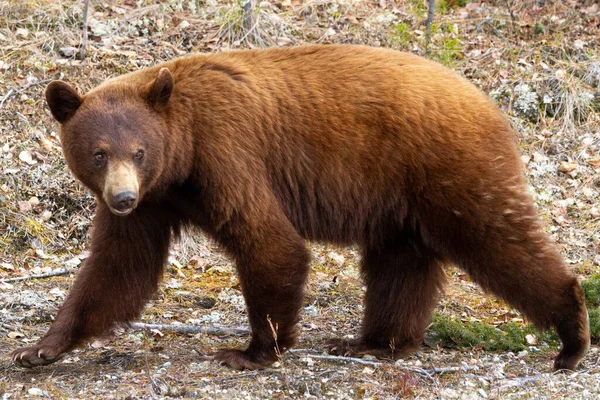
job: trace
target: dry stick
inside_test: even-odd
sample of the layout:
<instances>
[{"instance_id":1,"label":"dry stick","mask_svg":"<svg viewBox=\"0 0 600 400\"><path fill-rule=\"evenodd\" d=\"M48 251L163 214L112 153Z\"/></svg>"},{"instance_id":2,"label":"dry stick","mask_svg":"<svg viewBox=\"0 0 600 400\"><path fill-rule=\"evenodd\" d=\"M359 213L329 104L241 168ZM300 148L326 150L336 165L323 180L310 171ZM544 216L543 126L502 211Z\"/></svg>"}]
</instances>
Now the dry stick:
<instances>
[{"instance_id":1,"label":"dry stick","mask_svg":"<svg viewBox=\"0 0 600 400\"><path fill-rule=\"evenodd\" d=\"M425 54L429 56L429 45L431 33L431 25L433 21L435 8L435 0L429 0L428 15L426 22L426 32L425 39L426 37L425 47Z\"/></svg>"},{"instance_id":2,"label":"dry stick","mask_svg":"<svg viewBox=\"0 0 600 400\"><path fill-rule=\"evenodd\" d=\"M436 374L442 374L450 372L456 372L460 371L465 372L479 370L479 367L475 366L446 367L440 368L433 368L428 370L416 367L402 366L397 366L401 369L417 373L430 378ZM310 358L329 360L334 361L351 362L360 364L373 366L392 365L387 363L375 361L365 360L360 358L329 355L314 354L310 354ZM316 352L316 350L308 349L292 349L289 353L311 353Z\"/></svg>"},{"instance_id":3,"label":"dry stick","mask_svg":"<svg viewBox=\"0 0 600 400\"><path fill-rule=\"evenodd\" d=\"M511 19L513 35L516 35L515 19L514 14L511 8L511 6L509 2L509 0L505 0L506 5L510 15Z\"/></svg>"},{"instance_id":4,"label":"dry stick","mask_svg":"<svg viewBox=\"0 0 600 400\"><path fill-rule=\"evenodd\" d=\"M27 280L31 279L35 279L51 277L57 276L66 275L70 273L70 270L66 269L60 269L62 270L57 270L52 272L36 275L28 275L20 277L0 279L0 283L4 283L11 282Z\"/></svg>"},{"instance_id":5,"label":"dry stick","mask_svg":"<svg viewBox=\"0 0 600 400\"><path fill-rule=\"evenodd\" d=\"M200 326L177 324L158 324L136 323L131 323L130 326L135 329L152 329L169 331L179 333L188 333L192 334L201 333L205 333L219 335L224 335L243 336L249 334L249 330L247 328L235 327L211 326Z\"/></svg>"},{"instance_id":6,"label":"dry stick","mask_svg":"<svg viewBox=\"0 0 600 400\"><path fill-rule=\"evenodd\" d=\"M83 37L81 46L80 51L80 57L82 61L84 60L86 56L86 52L88 33L87 34L88 26L88 15L89 1L91 0L85 0L84 6L83 25Z\"/></svg>"},{"instance_id":7,"label":"dry stick","mask_svg":"<svg viewBox=\"0 0 600 400\"><path fill-rule=\"evenodd\" d=\"M6 96L4 97L0 103L0 107L1 109L7 99L13 94L14 90L15 89L10 89Z\"/></svg>"},{"instance_id":8,"label":"dry stick","mask_svg":"<svg viewBox=\"0 0 600 400\"><path fill-rule=\"evenodd\" d=\"M48 79L40 81L31 83L20 89L16 91L13 89L9 90L9 91L5 97L0 102L0 108L2 108L5 102L11 97L13 97L22 93L28 89L34 86L46 83L51 81L51 79Z\"/></svg>"}]
</instances>

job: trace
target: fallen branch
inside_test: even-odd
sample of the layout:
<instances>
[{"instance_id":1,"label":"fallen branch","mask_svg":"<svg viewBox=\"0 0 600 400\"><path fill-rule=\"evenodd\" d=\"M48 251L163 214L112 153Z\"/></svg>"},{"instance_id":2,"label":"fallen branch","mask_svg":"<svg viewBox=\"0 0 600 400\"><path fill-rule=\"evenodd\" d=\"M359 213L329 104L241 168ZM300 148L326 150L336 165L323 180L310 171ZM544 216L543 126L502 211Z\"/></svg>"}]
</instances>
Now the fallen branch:
<instances>
[{"instance_id":1,"label":"fallen branch","mask_svg":"<svg viewBox=\"0 0 600 400\"><path fill-rule=\"evenodd\" d=\"M499 390L519 386L532 382L534 382L542 378L547 377L547 375L541 374L539 375L509 379L505 379L497 382L498 387L493 388Z\"/></svg>"},{"instance_id":2,"label":"fallen branch","mask_svg":"<svg viewBox=\"0 0 600 400\"><path fill-rule=\"evenodd\" d=\"M249 330L247 328L235 327L211 326L201 326L177 324L158 324L136 323L131 323L130 326L135 329L161 330L179 333L190 334L204 333L216 335L224 335L243 336L249 334Z\"/></svg>"},{"instance_id":3,"label":"fallen branch","mask_svg":"<svg viewBox=\"0 0 600 400\"><path fill-rule=\"evenodd\" d=\"M0 279L0 283L4 283L20 281L32 279L36 279L52 277L57 276L66 275L70 273L70 270L66 269L61 269L51 272L42 274L34 275L28 275L20 277Z\"/></svg>"},{"instance_id":4,"label":"fallen branch","mask_svg":"<svg viewBox=\"0 0 600 400\"><path fill-rule=\"evenodd\" d=\"M427 369L419 368L420 367L405 366L384 362L365 360L360 358L329 355L315 354L318 350L306 349L293 349L288 352L299 354L308 353L310 358L327 360L331 361L348 362L378 367L384 365L394 365L400 369L417 373L426 377L431 378L435 375L439 375L450 372L462 372L475 371L479 370L479 367L463 365L459 367L447 367Z\"/></svg>"}]
</instances>

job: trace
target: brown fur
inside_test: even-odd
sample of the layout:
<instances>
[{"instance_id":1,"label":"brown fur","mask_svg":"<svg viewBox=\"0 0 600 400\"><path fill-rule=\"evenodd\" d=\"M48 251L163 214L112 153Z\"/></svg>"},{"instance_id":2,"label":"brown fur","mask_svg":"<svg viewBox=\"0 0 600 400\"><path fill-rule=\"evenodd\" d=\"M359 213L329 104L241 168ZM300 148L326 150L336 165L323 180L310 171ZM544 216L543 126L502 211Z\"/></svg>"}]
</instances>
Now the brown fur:
<instances>
[{"instance_id":1,"label":"brown fur","mask_svg":"<svg viewBox=\"0 0 600 400\"><path fill-rule=\"evenodd\" d=\"M62 124L61 139L67 162L74 174L98 196L98 209L93 228L90 257L85 263L70 294L46 336L35 346L17 350L13 358L24 367L47 363L118 323L134 320L157 287L172 234L187 225L198 226L226 248L236 262L253 335L246 351L222 350L215 357L234 368L259 368L276 360L275 345L268 319L278 326L278 346L282 351L294 345L309 257L305 239L359 245L363 251L362 271L368 290L361 338L351 342L332 341L332 353L362 353L398 357L419 346L444 281L443 262L453 261L484 288L515 306L540 328L556 327L564 345L554 367L574 369L590 343L587 316L580 285L561 259L554 244L542 232L524 179L512 129L495 105L466 80L435 63L406 53L355 46L313 46L190 56L111 80L82 97L60 81L50 84L46 95L53 114ZM107 166L93 159L99 147L109 155L105 162L135 165L139 204L128 216L113 216L104 196ZM146 153L141 161L132 157L139 148Z\"/></svg>"}]
</instances>

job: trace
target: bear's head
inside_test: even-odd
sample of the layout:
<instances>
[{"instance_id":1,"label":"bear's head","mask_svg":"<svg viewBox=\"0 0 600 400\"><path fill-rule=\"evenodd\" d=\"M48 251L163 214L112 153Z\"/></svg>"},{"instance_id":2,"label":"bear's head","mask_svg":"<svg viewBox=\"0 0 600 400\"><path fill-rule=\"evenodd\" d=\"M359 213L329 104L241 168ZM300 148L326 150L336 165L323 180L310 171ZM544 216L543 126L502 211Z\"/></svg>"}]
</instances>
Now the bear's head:
<instances>
[{"instance_id":1,"label":"bear's head","mask_svg":"<svg viewBox=\"0 0 600 400\"><path fill-rule=\"evenodd\" d=\"M60 140L68 166L76 177L106 203L115 215L124 216L132 212L145 194L155 185L161 174L165 164L164 155L165 142L168 138L168 130L164 115L175 83L169 69L162 68L150 83L137 83L133 80L112 80L83 96L65 82L53 80L46 89L46 98L52 114L61 125Z\"/></svg>"}]
</instances>

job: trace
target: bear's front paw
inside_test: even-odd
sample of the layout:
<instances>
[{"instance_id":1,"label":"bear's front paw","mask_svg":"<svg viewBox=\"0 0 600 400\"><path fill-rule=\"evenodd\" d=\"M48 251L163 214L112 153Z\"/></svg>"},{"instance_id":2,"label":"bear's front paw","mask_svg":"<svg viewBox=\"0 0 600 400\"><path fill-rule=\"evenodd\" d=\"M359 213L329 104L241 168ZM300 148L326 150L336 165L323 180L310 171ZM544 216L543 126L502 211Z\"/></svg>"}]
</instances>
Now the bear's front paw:
<instances>
[{"instance_id":1,"label":"bear's front paw","mask_svg":"<svg viewBox=\"0 0 600 400\"><path fill-rule=\"evenodd\" d=\"M30 347L20 348L13 352L12 359L14 363L22 367L31 368L37 366L49 364L61 359L66 353L62 352L54 347L41 345L38 345Z\"/></svg>"},{"instance_id":2,"label":"bear's front paw","mask_svg":"<svg viewBox=\"0 0 600 400\"><path fill-rule=\"evenodd\" d=\"M226 365L236 370L245 370L243 369L251 370L262 369L270 365L275 361L267 360L261 357L253 356L244 351L225 349L217 352L213 355L214 360L218 361L222 365Z\"/></svg>"}]
</instances>

